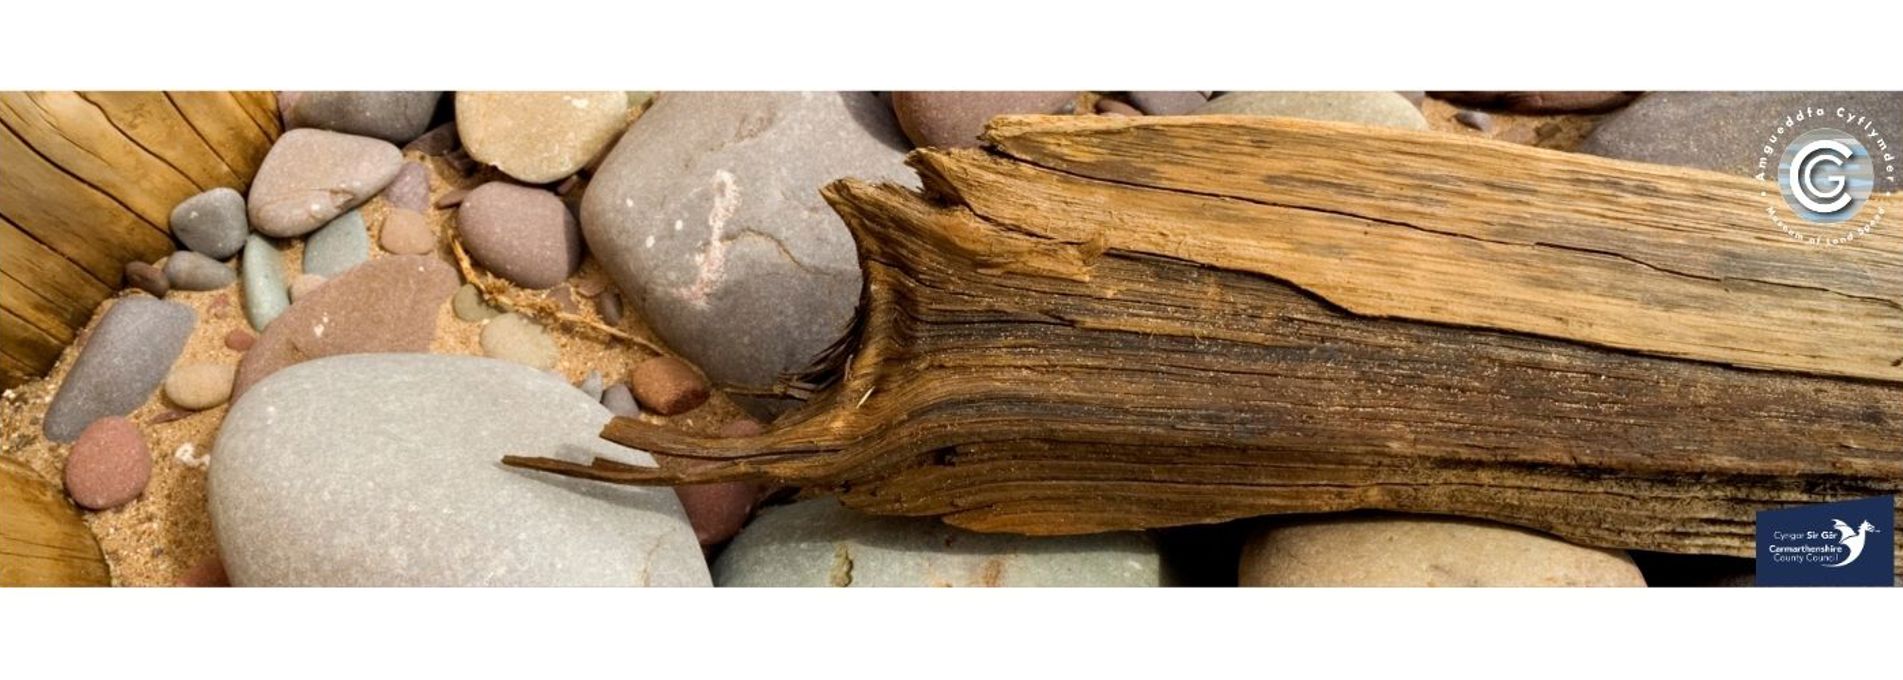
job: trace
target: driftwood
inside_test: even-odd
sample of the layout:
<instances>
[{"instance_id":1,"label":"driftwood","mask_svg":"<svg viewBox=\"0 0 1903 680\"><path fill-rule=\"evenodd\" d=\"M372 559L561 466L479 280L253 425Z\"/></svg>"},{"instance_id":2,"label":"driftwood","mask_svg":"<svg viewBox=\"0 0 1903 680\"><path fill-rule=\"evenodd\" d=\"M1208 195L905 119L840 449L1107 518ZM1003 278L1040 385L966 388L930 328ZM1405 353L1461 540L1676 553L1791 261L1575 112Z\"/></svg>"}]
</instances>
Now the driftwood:
<instances>
[{"instance_id":1,"label":"driftwood","mask_svg":"<svg viewBox=\"0 0 1903 680\"><path fill-rule=\"evenodd\" d=\"M35 586L110 586L110 570L95 537L77 510L58 487L42 479L25 465L7 457L0 457L0 519L0 573L0 587Z\"/></svg>"},{"instance_id":2,"label":"driftwood","mask_svg":"<svg viewBox=\"0 0 1903 680\"><path fill-rule=\"evenodd\" d=\"M858 325L810 379L824 389L761 436L711 440L624 418L609 423L605 438L700 464L656 469L510 457L509 464L616 483L667 484L760 479L836 490L847 504L876 514L933 515L973 530L1063 534L1212 522L1263 514L1381 509L1481 517L1544 530L1583 544L1689 553L1751 555L1754 510L1903 491L1903 259L1889 231L1829 249L1790 242L1764 215L1763 186L1753 180L1433 134L1261 118L1132 119L1009 117L992 121L989 150L921 150L913 155L925 192L842 180L824 192L856 236L868 282ZM1865 210L1891 209L1893 198L1880 195Z\"/></svg>"}]
</instances>

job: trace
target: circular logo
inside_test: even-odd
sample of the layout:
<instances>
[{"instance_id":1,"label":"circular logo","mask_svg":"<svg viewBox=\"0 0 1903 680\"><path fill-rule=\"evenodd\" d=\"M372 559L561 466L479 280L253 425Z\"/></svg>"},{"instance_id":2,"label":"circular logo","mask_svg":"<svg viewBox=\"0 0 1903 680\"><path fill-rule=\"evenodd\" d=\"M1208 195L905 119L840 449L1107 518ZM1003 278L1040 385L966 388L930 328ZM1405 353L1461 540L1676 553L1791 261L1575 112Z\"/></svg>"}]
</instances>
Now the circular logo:
<instances>
[{"instance_id":1,"label":"circular logo","mask_svg":"<svg viewBox=\"0 0 1903 680\"><path fill-rule=\"evenodd\" d=\"M1869 152L1853 135L1833 128L1817 128L1796 137L1784 150L1778 168L1778 183L1785 201L1794 212L1807 221L1819 224L1832 224L1847 221L1856 215L1866 203L1876 181Z\"/></svg>"}]
</instances>

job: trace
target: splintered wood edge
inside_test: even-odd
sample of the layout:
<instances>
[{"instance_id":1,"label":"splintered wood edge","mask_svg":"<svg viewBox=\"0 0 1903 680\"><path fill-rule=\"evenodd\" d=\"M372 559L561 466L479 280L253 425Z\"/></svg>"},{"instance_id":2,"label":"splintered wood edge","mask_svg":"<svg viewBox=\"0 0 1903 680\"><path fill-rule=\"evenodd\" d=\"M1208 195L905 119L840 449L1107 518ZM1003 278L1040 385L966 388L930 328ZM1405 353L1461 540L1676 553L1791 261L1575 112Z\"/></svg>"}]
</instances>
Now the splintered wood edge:
<instances>
[{"instance_id":1,"label":"splintered wood edge","mask_svg":"<svg viewBox=\"0 0 1903 680\"><path fill-rule=\"evenodd\" d=\"M985 135L995 151L920 149L911 160L933 186L987 218L1060 240L1104 239L1109 247L1259 273L1303 288L1354 314L1526 333L1620 350L1757 369L1903 383L1903 253L1880 249L1873 236L1828 249L1782 238L1762 211L1762 182L1718 173L1614 160L1449 135L1300 120L1239 116L1152 118L1002 116L993 120ZM1871 199L1879 215L1896 201L1890 194ZM1344 192L1339 187L1359 183L1380 191ZM1226 221L1205 213L1227 210Z\"/></svg>"}]
</instances>

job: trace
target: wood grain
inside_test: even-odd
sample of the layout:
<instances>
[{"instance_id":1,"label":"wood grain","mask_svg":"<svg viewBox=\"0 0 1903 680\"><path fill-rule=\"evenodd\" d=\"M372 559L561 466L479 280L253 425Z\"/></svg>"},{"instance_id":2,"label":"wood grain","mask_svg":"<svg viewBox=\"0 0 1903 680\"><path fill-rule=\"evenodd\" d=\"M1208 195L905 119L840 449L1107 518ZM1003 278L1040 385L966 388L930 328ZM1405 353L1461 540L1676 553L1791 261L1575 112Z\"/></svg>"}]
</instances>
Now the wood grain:
<instances>
[{"instance_id":1,"label":"wood grain","mask_svg":"<svg viewBox=\"0 0 1903 680\"><path fill-rule=\"evenodd\" d=\"M6 519L0 523L0 587L62 586L110 586L109 568L94 536L77 511L58 488L40 478L24 465L9 458L0 457L0 515Z\"/></svg>"},{"instance_id":2,"label":"wood grain","mask_svg":"<svg viewBox=\"0 0 1903 680\"><path fill-rule=\"evenodd\" d=\"M12 278L0 306L44 335L66 342L108 295L121 284L126 261L154 261L176 248L169 232L169 212L182 199L219 185L244 191L278 132L275 99L271 93L186 92L0 92L0 230L1 268ZM47 370L52 362L38 343L12 350L3 383L8 388ZM28 330L11 330L10 337L29 336Z\"/></svg>"},{"instance_id":3,"label":"wood grain","mask_svg":"<svg viewBox=\"0 0 1903 680\"><path fill-rule=\"evenodd\" d=\"M843 180L823 192L854 233L868 283L856 327L807 381L819 394L760 437L709 440L622 418L603 430L607 439L700 464L661 469L509 457L512 465L619 483L666 484L756 479L832 489L849 504L875 513L934 516L980 531L1063 534L1212 522L1264 514L1376 509L1481 517L1547 531L1583 544L1689 553L1751 555L1755 510L1903 491L1903 384L1874 357L1897 356L1899 339L1821 315L1846 312L1880 324L1890 291L1859 287L1823 265L1721 282L1634 264L1620 247L1692 272L1754 272L1754 255L1802 261L1777 239L1687 238L1675 254L1665 233L1716 233L1701 186L1719 175L1650 169L1648 226L1601 219L1629 199L1532 186L1407 187L1444 208L1401 218L1382 199L1341 197L1325 208L1239 197L1246 182L1193 174L1185 165L1250 177L1265 139L1317 134L1406 138L1386 153L1343 157L1337 176L1372 177L1408 156L1418 178L1476 173L1497 148L1450 152L1458 137L1273 120L1048 122L999 119L991 132L1070 139L1052 148L1106 149L1088 163L1122 173L1109 180L1024 159L1018 150L916 153L925 192ZM1606 160L1517 148L1509 166L1552 179L1613 171ZM1440 215L1527 203L1516 226ZM1543 224L1610 249L1606 257L1544 244ZM1898 254L1859 253L1870 280L1896 280ZM1621 328L1670 311L1680 325L1730 324L1726 331ZM1482 227L1521 234L1480 239L1451 232ZM1839 251L1817 248L1808 257L1829 262ZM1876 352L1831 347L1872 342Z\"/></svg>"}]
</instances>

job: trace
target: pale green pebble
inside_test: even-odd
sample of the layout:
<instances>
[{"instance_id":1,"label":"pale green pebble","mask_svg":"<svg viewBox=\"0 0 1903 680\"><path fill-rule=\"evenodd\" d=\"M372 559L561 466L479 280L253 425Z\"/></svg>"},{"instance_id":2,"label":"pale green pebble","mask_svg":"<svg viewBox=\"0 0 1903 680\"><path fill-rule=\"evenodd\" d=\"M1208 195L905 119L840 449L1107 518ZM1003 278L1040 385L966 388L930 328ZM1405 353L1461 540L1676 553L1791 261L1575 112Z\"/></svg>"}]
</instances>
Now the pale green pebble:
<instances>
[{"instance_id":1,"label":"pale green pebble","mask_svg":"<svg viewBox=\"0 0 1903 680\"><path fill-rule=\"evenodd\" d=\"M472 284L464 284L452 298L452 309L457 318L469 322L478 322L494 318L502 313L485 302L478 288Z\"/></svg>"},{"instance_id":2,"label":"pale green pebble","mask_svg":"<svg viewBox=\"0 0 1903 680\"><path fill-rule=\"evenodd\" d=\"M247 239L241 258L241 275L246 318L255 330L261 331L290 305L281 253L275 245L261 235L253 234Z\"/></svg>"},{"instance_id":3,"label":"pale green pebble","mask_svg":"<svg viewBox=\"0 0 1903 680\"><path fill-rule=\"evenodd\" d=\"M553 340L546 334L541 326L526 318L510 312L488 321L480 336L480 344L485 355L545 370L554 368L559 358L559 351Z\"/></svg>"},{"instance_id":4,"label":"pale green pebble","mask_svg":"<svg viewBox=\"0 0 1903 680\"><path fill-rule=\"evenodd\" d=\"M306 238L302 269L304 273L332 278L368 260L370 243L367 227L359 211L351 210L335 218Z\"/></svg>"}]
</instances>

